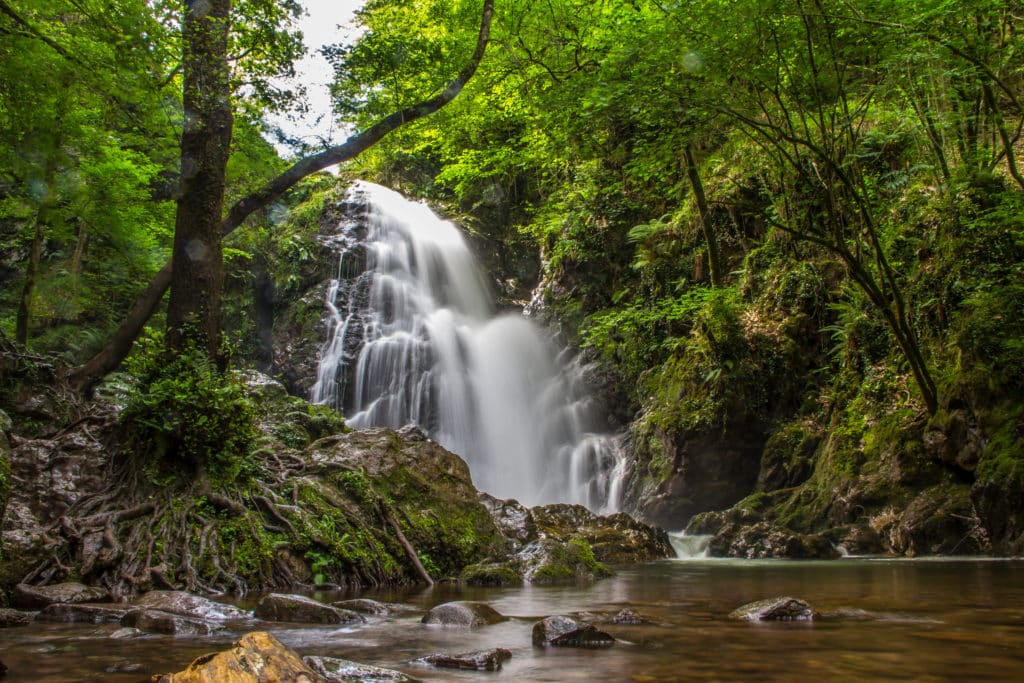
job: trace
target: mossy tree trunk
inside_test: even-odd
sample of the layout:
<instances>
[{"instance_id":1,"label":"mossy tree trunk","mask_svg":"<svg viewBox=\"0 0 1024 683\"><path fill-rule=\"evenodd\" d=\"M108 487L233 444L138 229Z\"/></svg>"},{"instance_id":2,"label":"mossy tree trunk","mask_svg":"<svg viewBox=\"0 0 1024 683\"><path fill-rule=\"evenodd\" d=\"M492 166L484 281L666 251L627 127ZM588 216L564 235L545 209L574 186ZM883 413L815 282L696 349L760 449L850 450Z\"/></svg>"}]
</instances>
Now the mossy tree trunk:
<instances>
[{"instance_id":1,"label":"mossy tree trunk","mask_svg":"<svg viewBox=\"0 0 1024 683\"><path fill-rule=\"evenodd\" d=\"M225 174L231 146L232 118L227 50L232 0L187 0L184 20L183 101L185 123L181 141L181 192L177 203L170 296L167 318L167 343L170 350L180 349L188 337L194 337L196 344L212 357L219 355L221 332L221 295L223 280L221 221L225 183Z\"/></svg>"}]
</instances>

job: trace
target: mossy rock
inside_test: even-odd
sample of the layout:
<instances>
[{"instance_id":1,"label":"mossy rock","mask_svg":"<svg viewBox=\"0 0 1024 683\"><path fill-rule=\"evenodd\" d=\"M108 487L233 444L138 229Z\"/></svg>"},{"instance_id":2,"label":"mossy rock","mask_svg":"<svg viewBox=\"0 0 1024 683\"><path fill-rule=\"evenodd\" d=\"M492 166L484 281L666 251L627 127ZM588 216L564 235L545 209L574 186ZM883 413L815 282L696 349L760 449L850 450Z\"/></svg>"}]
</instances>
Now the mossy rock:
<instances>
[{"instance_id":1,"label":"mossy rock","mask_svg":"<svg viewBox=\"0 0 1024 683\"><path fill-rule=\"evenodd\" d=\"M582 581L587 582L613 575L612 569L597 561L590 545L586 540L576 537L565 543L549 539L542 539L526 546L517 556L517 561L523 568L523 577L531 583L539 584L568 583Z\"/></svg>"},{"instance_id":2,"label":"mossy rock","mask_svg":"<svg viewBox=\"0 0 1024 683\"><path fill-rule=\"evenodd\" d=\"M460 580L468 585L479 586L507 586L522 585L523 577L511 563L505 562L485 562L472 565L464 568L460 576Z\"/></svg>"}]
</instances>

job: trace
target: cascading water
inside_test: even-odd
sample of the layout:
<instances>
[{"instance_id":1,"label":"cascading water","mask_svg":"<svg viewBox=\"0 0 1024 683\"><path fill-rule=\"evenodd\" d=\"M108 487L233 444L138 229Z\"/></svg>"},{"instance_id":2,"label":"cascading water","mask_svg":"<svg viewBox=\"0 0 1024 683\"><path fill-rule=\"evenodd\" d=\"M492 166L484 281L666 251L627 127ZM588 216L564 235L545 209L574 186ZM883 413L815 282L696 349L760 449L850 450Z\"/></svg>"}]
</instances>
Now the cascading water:
<instances>
[{"instance_id":1,"label":"cascading water","mask_svg":"<svg viewBox=\"0 0 1024 683\"><path fill-rule=\"evenodd\" d=\"M331 283L327 303L332 319L313 391L313 402L331 404L345 414L353 427L420 425L432 438L467 460L478 488L501 498L513 497L528 505L555 502L579 503L598 511L617 510L624 466L619 438L598 433L592 403L585 394L579 368L559 361L551 345L534 325L521 316L495 314L486 284L459 231L425 207L381 186L359 181L350 191L350 202L366 207L366 218L346 225L334 240L340 252L338 278Z\"/></svg>"}]
</instances>

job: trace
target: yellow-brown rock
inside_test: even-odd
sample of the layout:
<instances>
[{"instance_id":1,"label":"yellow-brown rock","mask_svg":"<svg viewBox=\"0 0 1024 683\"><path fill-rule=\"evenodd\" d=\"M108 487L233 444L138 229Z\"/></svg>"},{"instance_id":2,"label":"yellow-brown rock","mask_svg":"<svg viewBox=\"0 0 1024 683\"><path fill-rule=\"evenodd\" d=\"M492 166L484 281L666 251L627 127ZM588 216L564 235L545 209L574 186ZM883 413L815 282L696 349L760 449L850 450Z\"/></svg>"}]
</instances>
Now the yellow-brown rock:
<instances>
[{"instance_id":1,"label":"yellow-brown rock","mask_svg":"<svg viewBox=\"0 0 1024 683\"><path fill-rule=\"evenodd\" d=\"M302 659L268 632L254 632L245 635L229 650L199 657L180 673L153 676L154 683L323 683L323 679L303 663Z\"/></svg>"}]
</instances>

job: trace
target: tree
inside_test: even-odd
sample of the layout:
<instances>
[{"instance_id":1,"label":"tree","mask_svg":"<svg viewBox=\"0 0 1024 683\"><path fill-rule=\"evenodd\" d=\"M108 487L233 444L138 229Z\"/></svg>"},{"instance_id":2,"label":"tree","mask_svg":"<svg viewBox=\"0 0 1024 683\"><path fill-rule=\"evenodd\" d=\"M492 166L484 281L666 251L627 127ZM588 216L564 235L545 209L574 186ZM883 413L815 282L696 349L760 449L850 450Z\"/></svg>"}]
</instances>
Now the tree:
<instances>
[{"instance_id":1,"label":"tree","mask_svg":"<svg viewBox=\"0 0 1024 683\"><path fill-rule=\"evenodd\" d=\"M232 17L230 0L188 1L187 8L183 68L185 72L186 131L182 139L182 168L187 178L178 205L174 254L138 298L108 344L98 354L71 372L70 380L82 389L88 389L120 364L168 288L172 286L168 335L172 348L191 335L211 355L218 353L220 332L221 241L253 213L262 208L310 174L359 155L398 127L433 113L451 102L475 73L488 45L494 0L484 0L476 46L467 64L440 93L396 111L341 144L300 160L264 186L235 203L226 215L221 216L223 193L223 165L230 140L230 125L224 115L230 111L230 93L223 65L227 56L227 35Z\"/></svg>"}]
</instances>

